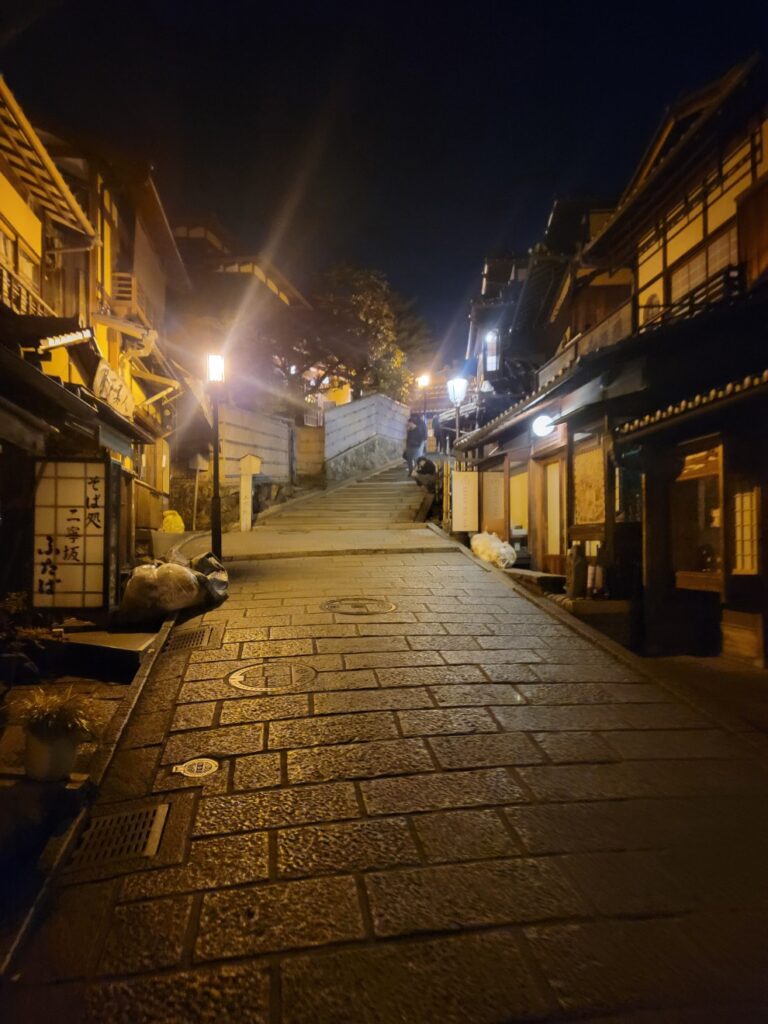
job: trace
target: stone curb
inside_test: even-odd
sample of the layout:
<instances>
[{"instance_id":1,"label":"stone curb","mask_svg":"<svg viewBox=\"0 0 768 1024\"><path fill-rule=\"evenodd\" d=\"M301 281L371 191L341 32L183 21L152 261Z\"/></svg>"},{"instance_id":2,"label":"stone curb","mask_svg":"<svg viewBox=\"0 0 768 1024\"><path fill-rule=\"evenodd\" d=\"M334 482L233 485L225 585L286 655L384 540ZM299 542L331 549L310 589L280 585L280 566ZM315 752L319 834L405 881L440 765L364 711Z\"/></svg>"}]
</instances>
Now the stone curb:
<instances>
[{"instance_id":1,"label":"stone curb","mask_svg":"<svg viewBox=\"0 0 768 1024\"><path fill-rule=\"evenodd\" d=\"M117 710L111 719L90 767L88 780L84 786L95 796L114 757L117 747L147 681L177 619L175 612L163 622L152 645L147 651ZM48 898L53 883L72 852L89 819L93 797L81 809L62 835L53 837L49 840L40 857L39 863L45 874L43 881L32 904L23 919L0 966L0 980L7 979L15 957Z\"/></svg>"},{"instance_id":2,"label":"stone curb","mask_svg":"<svg viewBox=\"0 0 768 1024\"><path fill-rule=\"evenodd\" d=\"M677 698L708 718L716 725L727 732L742 737L763 755L768 756L768 737L742 719L736 717L730 719L718 708L713 707L697 693L692 693L686 685L670 679L640 656L628 650L562 608L556 603L536 594L512 580L504 571L477 558L468 548L456 541L451 542L469 559L504 581L509 588L542 610L546 611L554 618L649 681L661 686ZM429 527L436 533L449 541L449 535L435 524L429 523Z\"/></svg>"}]
</instances>

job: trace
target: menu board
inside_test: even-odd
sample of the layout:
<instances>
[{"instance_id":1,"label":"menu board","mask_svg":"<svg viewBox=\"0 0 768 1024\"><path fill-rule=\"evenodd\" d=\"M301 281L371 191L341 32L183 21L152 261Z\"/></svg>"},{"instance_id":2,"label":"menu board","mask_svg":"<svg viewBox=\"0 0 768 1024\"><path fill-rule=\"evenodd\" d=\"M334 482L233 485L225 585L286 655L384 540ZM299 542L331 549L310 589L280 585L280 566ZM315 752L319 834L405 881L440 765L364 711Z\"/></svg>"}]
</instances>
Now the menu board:
<instances>
[{"instance_id":1,"label":"menu board","mask_svg":"<svg viewBox=\"0 0 768 1024\"><path fill-rule=\"evenodd\" d=\"M479 476L478 472L452 470L452 532L476 532L478 528L478 494Z\"/></svg>"},{"instance_id":2,"label":"menu board","mask_svg":"<svg viewBox=\"0 0 768 1024\"><path fill-rule=\"evenodd\" d=\"M105 471L103 463L58 461L42 463L36 487L35 514L33 603L37 607L76 608L102 607L104 603Z\"/></svg>"}]
</instances>

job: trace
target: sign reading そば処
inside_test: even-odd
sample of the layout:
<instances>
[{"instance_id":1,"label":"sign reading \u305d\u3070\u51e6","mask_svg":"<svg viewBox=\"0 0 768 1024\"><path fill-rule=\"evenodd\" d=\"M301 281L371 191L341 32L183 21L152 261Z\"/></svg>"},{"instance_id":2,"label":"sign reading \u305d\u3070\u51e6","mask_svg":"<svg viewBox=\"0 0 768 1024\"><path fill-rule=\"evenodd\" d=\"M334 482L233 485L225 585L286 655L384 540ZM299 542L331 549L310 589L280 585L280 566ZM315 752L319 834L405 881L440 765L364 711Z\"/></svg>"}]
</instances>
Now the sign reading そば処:
<instances>
[{"instance_id":1,"label":"sign reading \u305d\u3070\u51e6","mask_svg":"<svg viewBox=\"0 0 768 1024\"><path fill-rule=\"evenodd\" d=\"M102 607L104 603L105 479L105 466L98 462L55 461L42 464L36 487L35 508L33 601L34 607L80 608Z\"/></svg>"}]
</instances>

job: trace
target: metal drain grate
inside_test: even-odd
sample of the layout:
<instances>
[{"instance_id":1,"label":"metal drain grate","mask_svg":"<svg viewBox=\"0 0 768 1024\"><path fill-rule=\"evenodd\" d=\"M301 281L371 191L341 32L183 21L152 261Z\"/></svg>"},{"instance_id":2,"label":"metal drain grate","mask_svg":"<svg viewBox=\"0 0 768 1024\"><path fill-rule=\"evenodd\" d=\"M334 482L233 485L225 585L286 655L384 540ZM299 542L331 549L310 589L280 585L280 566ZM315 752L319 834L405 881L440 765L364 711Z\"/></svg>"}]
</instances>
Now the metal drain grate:
<instances>
[{"instance_id":1,"label":"metal drain grate","mask_svg":"<svg viewBox=\"0 0 768 1024\"><path fill-rule=\"evenodd\" d=\"M170 805L166 803L152 807L95 818L86 832L73 860L74 866L81 867L99 864L109 861L134 857L153 857L157 852Z\"/></svg>"},{"instance_id":2,"label":"metal drain grate","mask_svg":"<svg viewBox=\"0 0 768 1024\"><path fill-rule=\"evenodd\" d=\"M391 612L397 609L395 604L383 598L363 597L349 597L329 600L321 604L321 608L326 611L354 615L371 615Z\"/></svg>"},{"instance_id":3,"label":"metal drain grate","mask_svg":"<svg viewBox=\"0 0 768 1024\"><path fill-rule=\"evenodd\" d=\"M213 626L206 626L197 628L175 631L174 632L166 645L165 650L173 652L189 650L193 648L201 647L205 647L209 644Z\"/></svg>"}]
</instances>

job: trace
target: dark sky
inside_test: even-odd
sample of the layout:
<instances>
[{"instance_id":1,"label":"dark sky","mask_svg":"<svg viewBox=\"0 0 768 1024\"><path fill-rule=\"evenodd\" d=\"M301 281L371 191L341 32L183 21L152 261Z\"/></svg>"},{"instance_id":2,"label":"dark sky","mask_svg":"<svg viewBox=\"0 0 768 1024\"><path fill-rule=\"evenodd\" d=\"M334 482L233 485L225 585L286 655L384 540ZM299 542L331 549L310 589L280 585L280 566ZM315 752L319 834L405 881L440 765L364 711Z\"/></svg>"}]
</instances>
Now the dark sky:
<instances>
[{"instance_id":1,"label":"dark sky","mask_svg":"<svg viewBox=\"0 0 768 1024\"><path fill-rule=\"evenodd\" d=\"M449 351L459 352L465 340L468 297L477 289L483 255L501 247L526 250L542 232L554 195L618 195L668 103L768 43L768 3L731 0L727 3L527 2L441 4L242 3L202 0L139 0L133 3L36 0L44 12L0 49L0 68L28 112L43 121L95 135L152 159L166 204L173 213L210 210L251 250L268 249L299 286L308 287L313 272L340 260L381 268L401 292L414 298ZM29 12L31 0L17 5Z\"/></svg>"}]
</instances>

